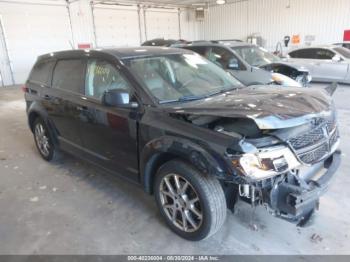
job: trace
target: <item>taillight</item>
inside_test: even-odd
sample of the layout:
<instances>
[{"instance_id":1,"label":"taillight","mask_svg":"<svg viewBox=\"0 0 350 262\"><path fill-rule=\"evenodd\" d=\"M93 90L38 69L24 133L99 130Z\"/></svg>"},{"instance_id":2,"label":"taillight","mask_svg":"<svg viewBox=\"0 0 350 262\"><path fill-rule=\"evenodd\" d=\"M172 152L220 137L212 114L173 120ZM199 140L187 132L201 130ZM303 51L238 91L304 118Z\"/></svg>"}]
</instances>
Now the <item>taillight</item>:
<instances>
[{"instance_id":1,"label":"taillight","mask_svg":"<svg viewBox=\"0 0 350 262\"><path fill-rule=\"evenodd\" d=\"M29 88L25 85L24 84L21 88L23 92L27 93L28 91L29 93Z\"/></svg>"}]
</instances>

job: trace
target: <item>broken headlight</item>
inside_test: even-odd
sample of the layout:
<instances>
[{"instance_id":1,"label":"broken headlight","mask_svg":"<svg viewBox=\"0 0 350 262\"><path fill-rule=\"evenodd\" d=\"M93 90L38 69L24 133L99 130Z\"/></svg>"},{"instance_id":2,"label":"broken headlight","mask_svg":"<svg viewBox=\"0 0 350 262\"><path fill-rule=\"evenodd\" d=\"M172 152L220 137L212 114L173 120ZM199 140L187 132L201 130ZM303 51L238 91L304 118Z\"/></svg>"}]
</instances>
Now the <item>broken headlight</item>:
<instances>
[{"instance_id":1,"label":"broken headlight","mask_svg":"<svg viewBox=\"0 0 350 262\"><path fill-rule=\"evenodd\" d=\"M302 87L300 83L296 81L291 78L281 74L277 73L272 73L272 77L273 83L275 83L279 85L285 86L298 87Z\"/></svg>"},{"instance_id":2,"label":"broken headlight","mask_svg":"<svg viewBox=\"0 0 350 262\"><path fill-rule=\"evenodd\" d=\"M238 168L247 176L252 179L256 180L260 180L268 178L282 173L295 168L300 165L300 164L290 149L284 146L278 146L265 149L261 149L256 153L248 153L240 156L239 158L232 161L233 165Z\"/></svg>"}]
</instances>

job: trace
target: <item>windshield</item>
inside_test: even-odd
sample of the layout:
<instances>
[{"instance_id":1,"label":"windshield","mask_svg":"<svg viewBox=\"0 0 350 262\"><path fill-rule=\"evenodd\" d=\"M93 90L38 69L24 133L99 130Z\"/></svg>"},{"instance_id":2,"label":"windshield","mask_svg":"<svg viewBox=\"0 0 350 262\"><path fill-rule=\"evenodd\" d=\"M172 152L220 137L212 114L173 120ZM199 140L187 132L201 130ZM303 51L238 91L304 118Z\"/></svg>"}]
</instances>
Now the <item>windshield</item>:
<instances>
[{"instance_id":1,"label":"windshield","mask_svg":"<svg viewBox=\"0 0 350 262\"><path fill-rule=\"evenodd\" d=\"M233 47L233 50L237 52L246 62L252 66L256 66L258 67L267 64L280 61L280 58L270 53L266 50L262 48L255 46L240 46L238 47Z\"/></svg>"},{"instance_id":2,"label":"windshield","mask_svg":"<svg viewBox=\"0 0 350 262\"><path fill-rule=\"evenodd\" d=\"M132 58L125 61L130 70L135 74L138 79L152 94L161 103L192 100L199 99L222 92L230 90L242 86L242 84L228 73L209 61L196 54L173 54L164 56L150 57Z\"/></svg>"},{"instance_id":3,"label":"windshield","mask_svg":"<svg viewBox=\"0 0 350 262\"><path fill-rule=\"evenodd\" d=\"M338 47L333 49L344 57L348 59L350 59L350 50L347 49L343 47Z\"/></svg>"}]
</instances>

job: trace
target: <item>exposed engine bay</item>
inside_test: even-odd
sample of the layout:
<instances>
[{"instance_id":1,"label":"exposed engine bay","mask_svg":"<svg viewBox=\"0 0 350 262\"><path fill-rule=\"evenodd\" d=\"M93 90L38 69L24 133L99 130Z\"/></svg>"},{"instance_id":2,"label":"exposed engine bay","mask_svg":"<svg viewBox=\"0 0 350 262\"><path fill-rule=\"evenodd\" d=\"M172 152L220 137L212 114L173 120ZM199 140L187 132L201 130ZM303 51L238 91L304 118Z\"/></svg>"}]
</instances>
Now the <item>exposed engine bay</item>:
<instances>
[{"instance_id":1,"label":"exposed engine bay","mask_svg":"<svg viewBox=\"0 0 350 262\"><path fill-rule=\"evenodd\" d=\"M340 161L340 152L336 150L339 136L334 116L327 118L320 118L303 125L290 128L271 130L267 129L261 130L251 118L234 118L185 114L174 114L173 116L195 125L215 131L242 140L256 148L258 154L265 154L266 158L261 157L258 161L266 168L260 177L252 175L258 169L253 169L251 178L247 178L247 174L239 152L228 149L226 153L233 159L231 163L236 163L235 169L241 172L235 180L223 182L225 190L230 197L228 207L234 211L235 202L239 198L253 206L263 205L271 214L302 226L307 225L312 215L319 205L319 195L326 190L329 181L332 176L332 170L338 166ZM263 176L273 169L272 175ZM327 138L322 137L323 132L328 133ZM286 152L279 155L273 152ZM327 149L323 148L327 144Z\"/></svg>"},{"instance_id":2,"label":"exposed engine bay","mask_svg":"<svg viewBox=\"0 0 350 262\"><path fill-rule=\"evenodd\" d=\"M262 131L255 125L254 121L246 118L229 118L213 116L186 115L183 115L184 119L189 122L198 126L204 127L219 132L232 136L237 137L256 138L262 136Z\"/></svg>"},{"instance_id":3,"label":"exposed engine bay","mask_svg":"<svg viewBox=\"0 0 350 262\"><path fill-rule=\"evenodd\" d=\"M267 64L260 67L261 68L274 73L279 73L283 75L285 75L295 80L300 83L301 83L302 86L307 87L313 78L311 76L307 70L303 71L301 70L282 63L270 63L272 64Z\"/></svg>"}]
</instances>

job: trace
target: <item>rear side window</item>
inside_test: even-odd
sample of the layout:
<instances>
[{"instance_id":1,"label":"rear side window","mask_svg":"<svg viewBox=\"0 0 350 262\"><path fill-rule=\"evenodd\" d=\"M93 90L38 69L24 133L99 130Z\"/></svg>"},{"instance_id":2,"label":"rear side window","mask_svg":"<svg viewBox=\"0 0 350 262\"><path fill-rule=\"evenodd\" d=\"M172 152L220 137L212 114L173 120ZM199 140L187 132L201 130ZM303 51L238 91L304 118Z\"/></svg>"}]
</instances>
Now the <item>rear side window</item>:
<instances>
[{"instance_id":1,"label":"rear side window","mask_svg":"<svg viewBox=\"0 0 350 262\"><path fill-rule=\"evenodd\" d=\"M56 65L54 71L52 83L52 87L55 88L65 90L76 93L82 93L84 88L83 85L84 85L85 65L86 64L84 60L76 59L70 60L59 60Z\"/></svg>"},{"instance_id":2,"label":"rear side window","mask_svg":"<svg viewBox=\"0 0 350 262\"><path fill-rule=\"evenodd\" d=\"M219 47L214 47L204 55L209 60L220 66L224 69L227 69L229 64L232 59L236 60L235 61L238 65L240 70L245 70L244 66L243 65L238 59L238 58L229 51L227 49Z\"/></svg>"},{"instance_id":3,"label":"rear side window","mask_svg":"<svg viewBox=\"0 0 350 262\"><path fill-rule=\"evenodd\" d=\"M327 49L317 49L316 52L316 57L317 59L326 60L331 60L335 55L336 54L332 51Z\"/></svg>"},{"instance_id":4,"label":"rear side window","mask_svg":"<svg viewBox=\"0 0 350 262\"><path fill-rule=\"evenodd\" d=\"M40 62L36 64L35 65L33 68L29 78L30 81L48 86L50 85L51 76L52 72L55 62L53 61L48 61L46 62Z\"/></svg>"}]
</instances>

